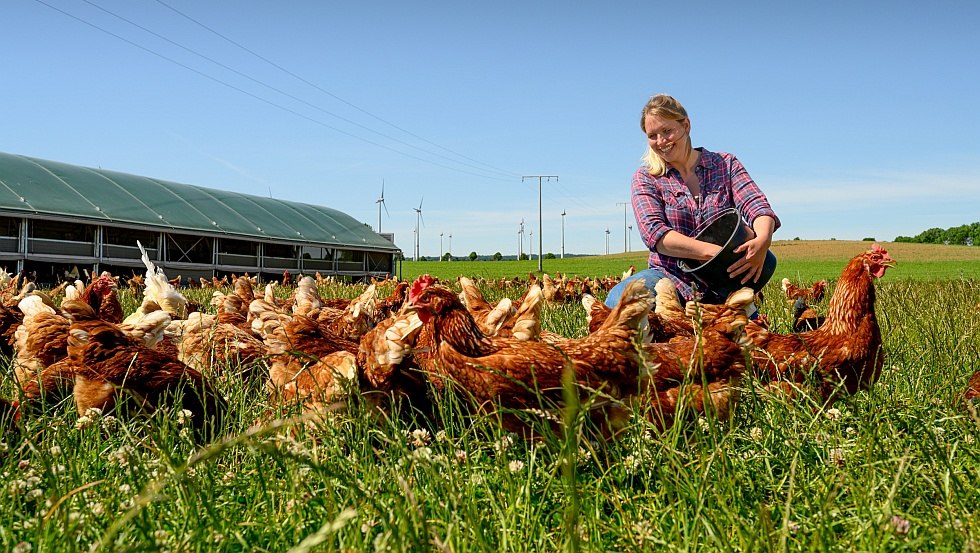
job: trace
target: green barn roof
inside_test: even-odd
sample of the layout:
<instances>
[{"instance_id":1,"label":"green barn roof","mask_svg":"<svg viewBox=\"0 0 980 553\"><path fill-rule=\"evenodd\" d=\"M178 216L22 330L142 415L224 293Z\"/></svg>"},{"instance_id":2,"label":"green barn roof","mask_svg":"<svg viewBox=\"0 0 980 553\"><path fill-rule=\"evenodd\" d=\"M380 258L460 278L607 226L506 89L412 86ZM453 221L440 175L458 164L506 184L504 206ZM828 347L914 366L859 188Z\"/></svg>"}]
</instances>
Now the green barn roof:
<instances>
[{"instance_id":1,"label":"green barn roof","mask_svg":"<svg viewBox=\"0 0 980 553\"><path fill-rule=\"evenodd\" d=\"M163 230L291 242L396 252L398 248L363 223L342 212L325 207L171 182L147 177L68 164L0 152L0 212L30 216L51 216L85 220L93 224L114 224L124 226L155 227Z\"/></svg>"}]
</instances>

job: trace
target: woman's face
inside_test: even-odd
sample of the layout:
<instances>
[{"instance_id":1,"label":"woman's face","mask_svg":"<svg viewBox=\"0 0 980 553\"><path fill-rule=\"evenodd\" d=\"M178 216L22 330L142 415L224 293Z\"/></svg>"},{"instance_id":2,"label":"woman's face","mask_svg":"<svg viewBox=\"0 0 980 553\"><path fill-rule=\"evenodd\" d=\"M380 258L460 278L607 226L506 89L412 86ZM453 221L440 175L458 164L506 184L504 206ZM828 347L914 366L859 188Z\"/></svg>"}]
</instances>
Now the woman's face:
<instances>
[{"instance_id":1,"label":"woman's face","mask_svg":"<svg viewBox=\"0 0 980 553\"><path fill-rule=\"evenodd\" d=\"M649 146L665 160L673 165L686 159L689 152L688 141L691 120L687 119L681 122L671 119L667 119L655 114L648 114L644 120L644 128L647 135Z\"/></svg>"}]
</instances>

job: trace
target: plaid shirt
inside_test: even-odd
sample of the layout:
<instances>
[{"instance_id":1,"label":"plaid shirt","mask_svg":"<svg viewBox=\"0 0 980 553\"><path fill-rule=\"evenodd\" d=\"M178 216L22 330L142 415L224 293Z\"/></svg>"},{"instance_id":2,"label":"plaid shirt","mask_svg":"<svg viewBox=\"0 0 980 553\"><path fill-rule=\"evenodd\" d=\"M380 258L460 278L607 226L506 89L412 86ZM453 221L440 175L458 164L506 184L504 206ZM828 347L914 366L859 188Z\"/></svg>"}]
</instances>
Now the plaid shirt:
<instances>
[{"instance_id":1,"label":"plaid shirt","mask_svg":"<svg viewBox=\"0 0 980 553\"><path fill-rule=\"evenodd\" d=\"M781 225L766 197L734 155L727 153L716 153L698 147L701 154L695 170L700 180L700 200L696 200L676 169L668 165L668 170L661 178L650 174L647 166L642 166L634 174L631 187L631 197L640 235L651 252L648 261L649 268L658 268L673 281L681 295L688 300L694 299L694 277L682 271L678 265L679 259L659 253L655 246L668 231L674 230L688 237L696 236L703 223L724 210L734 207L750 225L758 216L767 215L775 219L775 229Z\"/></svg>"}]
</instances>

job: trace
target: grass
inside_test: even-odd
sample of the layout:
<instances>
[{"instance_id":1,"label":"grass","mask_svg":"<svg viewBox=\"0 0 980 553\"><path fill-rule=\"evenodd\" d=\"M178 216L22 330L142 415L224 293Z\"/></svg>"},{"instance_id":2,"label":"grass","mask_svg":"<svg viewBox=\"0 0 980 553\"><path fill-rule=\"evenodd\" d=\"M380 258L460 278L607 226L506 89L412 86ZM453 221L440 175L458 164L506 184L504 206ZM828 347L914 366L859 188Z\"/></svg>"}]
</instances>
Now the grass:
<instances>
[{"instance_id":1,"label":"grass","mask_svg":"<svg viewBox=\"0 0 980 553\"><path fill-rule=\"evenodd\" d=\"M9 551L654 551L980 551L980 418L956 400L970 374L980 369L980 278L907 279L903 274L912 262L893 252L900 265L878 283L878 310L887 352L886 369L873 388L829 405L762 395L748 379L731 421L689 417L663 433L638 420L616 441L593 440L572 409L566 415L570 431L530 444L503 433L494 417L467 414L452 397L440 398L434 423L410 415L384 419L356 400L339 408L327 423L309 429L290 412L275 412L275 424L253 425L267 410L262 382L217 376L217 384L234 408L224 440L198 447L175 409L123 420L111 413L80 420L69 400L24 415L19 436L5 435L0 460L4 498L0 503L0 550ZM580 305L546 307L543 326L566 335L583 335L585 320ZM789 324L789 312L773 279L763 309L782 330ZM338 285L324 295L352 297L357 287ZM0 396L12 396L10 370L0 385ZM187 295L204 301L206 291L186 290ZM136 305L124 291L127 314Z\"/></svg>"},{"instance_id":2,"label":"grass","mask_svg":"<svg viewBox=\"0 0 980 553\"><path fill-rule=\"evenodd\" d=\"M980 278L980 247L881 242L882 246L900 263L899 268L890 278L926 281L943 279ZM842 269L853 256L870 248L872 242L827 240L823 241L775 241L771 249L779 261L773 278L777 283L784 277L797 281L812 281L820 279L836 279ZM401 268L401 277L410 281L422 274L427 273L450 282L460 275L490 279L509 278L538 271L538 259L524 261L431 261L404 261ZM568 275L589 276L620 275L632 264L639 270L647 267L647 252L633 252L596 256L570 257L563 259L542 259L542 271L553 275L557 272Z\"/></svg>"}]
</instances>

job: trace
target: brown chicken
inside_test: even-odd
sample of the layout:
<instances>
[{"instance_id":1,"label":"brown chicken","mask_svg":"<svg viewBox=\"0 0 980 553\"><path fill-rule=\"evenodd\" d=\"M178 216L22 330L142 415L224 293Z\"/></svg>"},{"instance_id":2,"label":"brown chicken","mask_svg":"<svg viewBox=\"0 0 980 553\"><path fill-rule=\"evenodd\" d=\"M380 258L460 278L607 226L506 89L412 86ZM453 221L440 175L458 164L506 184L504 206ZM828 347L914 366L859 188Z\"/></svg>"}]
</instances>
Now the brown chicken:
<instances>
[{"instance_id":1,"label":"brown chicken","mask_svg":"<svg viewBox=\"0 0 980 553\"><path fill-rule=\"evenodd\" d=\"M745 371L745 351L754 347L744 331L748 321L746 307L754 300L754 292L749 288L742 288L729 296L724 304L714 306L710 320L693 320L693 334L677 336L666 342L642 344L648 358L649 370L640 388L646 391L643 396L650 406L653 421L665 428L671 424L679 407L684 404L695 413L705 413L705 392L715 414L721 418L728 418L736 395L737 383ZM701 312L695 307L692 311L698 316Z\"/></svg>"},{"instance_id":2,"label":"brown chicken","mask_svg":"<svg viewBox=\"0 0 980 553\"><path fill-rule=\"evenodd\" d=\"M804 332L817 329L823 324L825 317L820 314L815 306L808 305L803 297L800 297L795 300L792 319L794 332Z\"/></svg>"},{"instance_id":3,"label":"brown chicken","mask_svg":"<svg viewBox=\"0 0 980 553\"><path fill-rule=\"evenodd\" d=\"M21 300L18 306L23 314L23 323L17 327L14 337L14 373L21 403L37 399L44 393L52 393L51 401L57 401L66 395L70 382L71 375L62 376L61 367L48 368L67 356L68 332L71 322L65 313L59 311L45 302L41 296L31 295Z\"/></svg>"},{"instance_id":4,"label":"brown chicken","mask_svg":"<svg viewBox=\"0 0 980 553\"><path fill-rule=\"evenodd\" d=\"M517 314L511 299L507 297L501 298L496 304L492 304L486 300L484 295L477 285L467 277L461 275L458 279L461 288L460 297L461 301L484 333L490 336L494 336L505 322ZM433 283L427 281L426 286Z\"/></svg>"},{"instance_id":5,"label":"brown chicken","mask_svg":"<svg viewBox=\"0 0 980 553\"><path fill-rule=\"evenodd\" d=\"M825 280L818 280L809 287L799 287L795 285L787 278L783 278L781 282L781 286L787 298L791 301L801 298L808 303L818 303L823 300L828 282Z\"/></svg>"},{"instance_id":6,"label":"brown chicken","mask_svg":"<svg viewBox=\"0 0 980 553\"><path fill-rule=\"evenodd\" d=\"M386 297L377 301L376 312L376 319L381 320L387 318L400 311L407 298L409 283L404 281L398 281L395 285L391 293Z\"/></svg>"},{"instance_id":7,"label":"brown chicken","mask_svg":"<svg viewBox=\"0 0 980 553\"><path fill-rule=\"evenodd\" d=\"M881 332L876 316L874 279L882 277L887 269L895 266L895 261L877 243L871 249L854 257L844 269L830 299L825 321L818 329L796 334L779 334L771 332L750 321L745 331L756 347L752 355L755 366L763 370L772 380L786 380L800 384L811 369L819 380L819 390L824 399L830 399L839 387L849 393L868 388L879 376L884 360Z\"/></svg>"},{"instance_id":8,"label":"brown chicken","mask_svg":"<svg viewBox=\"0 0 980 553\"><path fill-rule=\"evenodd\" d=\"M296 315L283 325L282 330L269 334L265 339L270 357L269 387L271 403L301 404L306 412L314 411L322 414L322 408L337 399L348 384L357 382L357 362L358 344L340 336L333 334L327 326L302 315Z\"/></svg>"},{"instance_id":9,"label":"brown chicken","mask_svg":"<svg viewBox=\"0 0 980 553\"><path fill-rule=\"evenodd\" d=\"M584 397L596 392L605 399L617 400L636 393L639 378L645 366L642 351L638 346L638 328L652 305L650 294L641 281L626 289L621 301L600 329L584 338L565 340L558 346L540 342L486 336L454 293L446 287L435 285L426 286L417 282L410 291L408 309L417 313L431 339L426 355L416 355L416 360L427 373L431 384L438 390L449 387L469 397L478 406L485 409L498 404L503 407L505 423L515 428L526 429L505 410L517 409L537 411L554 407L562 402L562 375L570 369ZM607 420L612 426L606 430L614 430L622 422L616 414ZM608 411L596 421L603 426Z\"/></svg>"},{"instance_id":10,"label":"brown chicken","mask_svg":"<svg viewBox=\"0 0 980 553\"><path fill-rule=\"evenodd\" d=\"M967 388L963 394L963 399L968 400L972 400L980 398L980 370L972 375L967 384Z\"/></svg>"},{"instance_id":11,"label":"brown chicken","mask_svg":"<svg viewBox=\"0 0 980 553\"><path fill-rule=\"evenodd\" d=\"M231 368L240 369L239 376L248 377L254 367L254 363L267 355L267 347L262 341L240 326L246 320L238 313L215 315L196 313L191 313L186 320L177 320L170 323L166 330L167 337L173 341L179 360L204 374L225 373ZM234 320L238 325L226 321Z\"/></svg>"},{"instance_id":12,"label":"brown chicken","mask_svg":"<svg viewBox=\"0 0 980 553\"><path fill-rule=\"evenodd\" d=\"M645 342L665 342L677 336L694 336L694 327L690 317L680 305L676 296L676 289L671 281L666 278L662 278L655 285L655 308L648 313L648 325L646 329ZM598 301L592 294L584 294L581 301L583 306L586 310L588 329L590 333L600 327L612 310L602 302Z\"/></svg>"},{"instance_id":13,"label":"brown chicken","mask_svg":"<svg viewBox=\"0 0 980 553\"><path fill-rule=\"evenodd\" d=\"M81 300L89 305L95 310L97 317L105 321L117 324L123 322L124 314L117 292L118 286L117 281L107 272L103 272L100 276L90 283L81 293Z\"/></svg>"},{"instance_id":14,"label":"brown chicken","mask_svg":"<svg viewBox=\"0 0 980 553\"><path fill-rule=\"evenodd\" d=\"M140 407L151 411L165 407L178 396L182 408L191 411L192 423L199 441L212 439L221 428L227 409L226 402L217 391L200 373L177 360L160 352L146 347L138 340L128 336L113 324L95 319L73 322L69 331L68 354L72 372L75 376L73 394L78 412L83 415L91 408L106 410L115 405L119 395L133 396Z\"/></svg>"}]
</instances>

